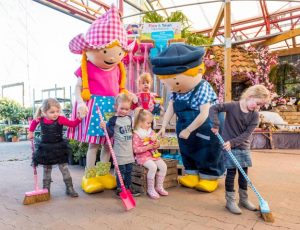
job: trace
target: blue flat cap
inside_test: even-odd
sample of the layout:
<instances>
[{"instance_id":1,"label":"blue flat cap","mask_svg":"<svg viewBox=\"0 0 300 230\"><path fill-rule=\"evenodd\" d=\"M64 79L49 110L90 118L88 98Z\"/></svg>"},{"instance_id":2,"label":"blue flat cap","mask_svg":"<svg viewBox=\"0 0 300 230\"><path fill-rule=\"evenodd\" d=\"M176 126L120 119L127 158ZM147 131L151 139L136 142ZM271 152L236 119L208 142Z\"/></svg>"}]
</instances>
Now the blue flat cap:
<instances>
[{"instance_id":1,"label":"blue flat cap","mask_svg":"<svg viewBox=\"0 0 300 230\"><path fill-rule=\"evenodd\" d=\"M205 52L203 48L182 44L173 44L157 56L151 59L151 62L153 66L153 74L163 75L176 74L182 73L201 64L202 62L202 58Z\"/></svg>"}]
</instances>

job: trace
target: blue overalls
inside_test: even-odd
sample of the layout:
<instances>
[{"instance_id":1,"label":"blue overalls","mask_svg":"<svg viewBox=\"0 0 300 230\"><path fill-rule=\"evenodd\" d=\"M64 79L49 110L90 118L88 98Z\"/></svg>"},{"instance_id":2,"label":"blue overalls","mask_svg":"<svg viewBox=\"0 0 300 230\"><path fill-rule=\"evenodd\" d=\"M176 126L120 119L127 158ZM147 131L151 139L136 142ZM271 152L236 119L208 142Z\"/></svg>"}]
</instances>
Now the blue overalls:
<instances>
[{"instance_id":1,"label":"blue overalls","mask_svg":"<svg viewBox=\"0 0 300 230\"><path fill-rule=\"evenodd\" d=\"M189 99L187 100L176 100L176 93L173 93L173 107L177 117L176 131L178 139L180 151L182 158L184 167L187 174L197 175L199 174L201 179L209 179L213 180L218 178L222 176L225 172L222 155L221 154L221 148L219 142L217 138L211 131L211 126L209 118L199 127L191 133L188 139L183 139L179 137L180 132L191 124L200 113L200 111L191 108L192 99L199 88L204 81L202 80L194 89Z\"/></svg>"}]
</instances>

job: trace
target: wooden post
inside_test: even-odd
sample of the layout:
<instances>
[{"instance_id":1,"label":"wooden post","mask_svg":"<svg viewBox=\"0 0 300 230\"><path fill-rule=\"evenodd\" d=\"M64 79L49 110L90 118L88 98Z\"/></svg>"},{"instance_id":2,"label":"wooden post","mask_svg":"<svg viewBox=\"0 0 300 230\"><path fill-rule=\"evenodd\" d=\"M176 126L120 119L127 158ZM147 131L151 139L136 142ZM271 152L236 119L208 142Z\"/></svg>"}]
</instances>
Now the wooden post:
<instances>
[{"instance_id":1,"label":"wooden post","mask_svg":"<svg viewBox=\"0 0 300 230\"><path fill-rule=\"evenodd\" d=\"M219 29L220 26L224 17L224 11L225 3L223 3L220 9L216 20L210 36L211 38L215 38Z\"/></svg>"},{"instance_id":2,"label":"wooden post","mask_svg":"<svg viewBox=\"0 0 300 230\"><path fill-rule=\"evenodd\" d=\"M232 47L231 40L231 4L230 0L225 0L225 13L224 11L225 21L224 25L225 27L225 41L224 66L224 70L225 98L225 102L231 101L232 97L232 85L231 66L231 45Z\"/></svg>"}]
</instances>

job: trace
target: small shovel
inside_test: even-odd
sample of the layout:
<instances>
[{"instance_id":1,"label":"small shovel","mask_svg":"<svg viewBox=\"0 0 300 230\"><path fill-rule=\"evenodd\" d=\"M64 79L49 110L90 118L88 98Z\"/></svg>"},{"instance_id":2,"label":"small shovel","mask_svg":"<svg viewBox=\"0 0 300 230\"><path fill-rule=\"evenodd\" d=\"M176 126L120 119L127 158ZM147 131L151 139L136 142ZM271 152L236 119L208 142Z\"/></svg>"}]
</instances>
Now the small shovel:
<instances>
[{"instance_id":1,"label":"small shovel","mask_svg":"<svg viewBox=\"0 0 300 230\"><path fill-rule=\"evenodd\" d=\"M124 206L127 211L135 207L136 205L135 201L130 191L131 190L126 189L124 185L123 179L120 172L118 164L116 158L116 156L113 150L111 142L106 129L104 129L105 136L108 144L115 168L116 171L121 185L121 188L122 192L120 193L120 197L122 201ZM100 117L101 122L103 121L103 117L101 113L100 109L97 105L97 111Z\"/></svg>"}]
</instances>

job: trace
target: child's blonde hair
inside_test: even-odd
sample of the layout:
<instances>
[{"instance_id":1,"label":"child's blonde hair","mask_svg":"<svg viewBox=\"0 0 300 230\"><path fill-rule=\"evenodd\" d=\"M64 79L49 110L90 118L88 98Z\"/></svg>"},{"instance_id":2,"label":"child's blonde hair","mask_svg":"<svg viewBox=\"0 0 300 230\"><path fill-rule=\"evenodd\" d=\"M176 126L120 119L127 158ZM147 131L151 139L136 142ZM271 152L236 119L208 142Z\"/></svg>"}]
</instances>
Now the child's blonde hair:
<instances>
[{"instance_id":1,"label":"child's blonde hair","mask_svg":"<svg viewBox=\"0 0 300 230\"><path fill-rule=\"evenodd\" d=\"M132 102L132 96L130 94L126 93L121 93L116 97L115 102L115 106L117 106L121 103L126 102L130 103L131 106Z\"/></svg>"},{"instance_id":2,"label":"child's blonde hair","mask_svg":"<svg viewBox=\"0 0 300 230\"><path fill-rule=\"evenodd\" d=\"M143 73L139 76L138 83L139 84L146 81L148 83L152 84L153 81L150 73L146 72Z\"/></svg>"},{"instance_id":3,"label":"child's blonde hair","mask_svg":"<svg viewBox=\"0 0 300 230\"><path fill-rule=\"evenodd\" d=\"M61 110L61 106L59 102L55 99L53 98L50 98L43 100L42 104L36 112L35 118L40 118L42 117L42 113L44 113L48 111L52 106L56 107L60 110Z\"/></svg>"},{"instance_id":4,"label":"child's blonde hair","mask_svg":"<svg viewBox=\"0 0 300 230\"><path fill-rule=\"evenodd\" d=\"M153 116L152 113L147 110L144 109L140 107L139 107L135 110L134 125L133 129L136 130L138 129L140 123L145 121L147 116L150 116L153 120Z\"/></svg>"},{"instance_id":5,"label":"child's blonde hair","mask_svg":"<svg viewBox=\"0 0 300 230\"><path fill-rule=\"evenodd\" d=\"M250 97L258 98L260 99L264 99L268 102L270 99L270 92L265 86L261 85L253 85L246 89L241 96L241 99L246 99Z\"/></svg>"}]
</instances>

